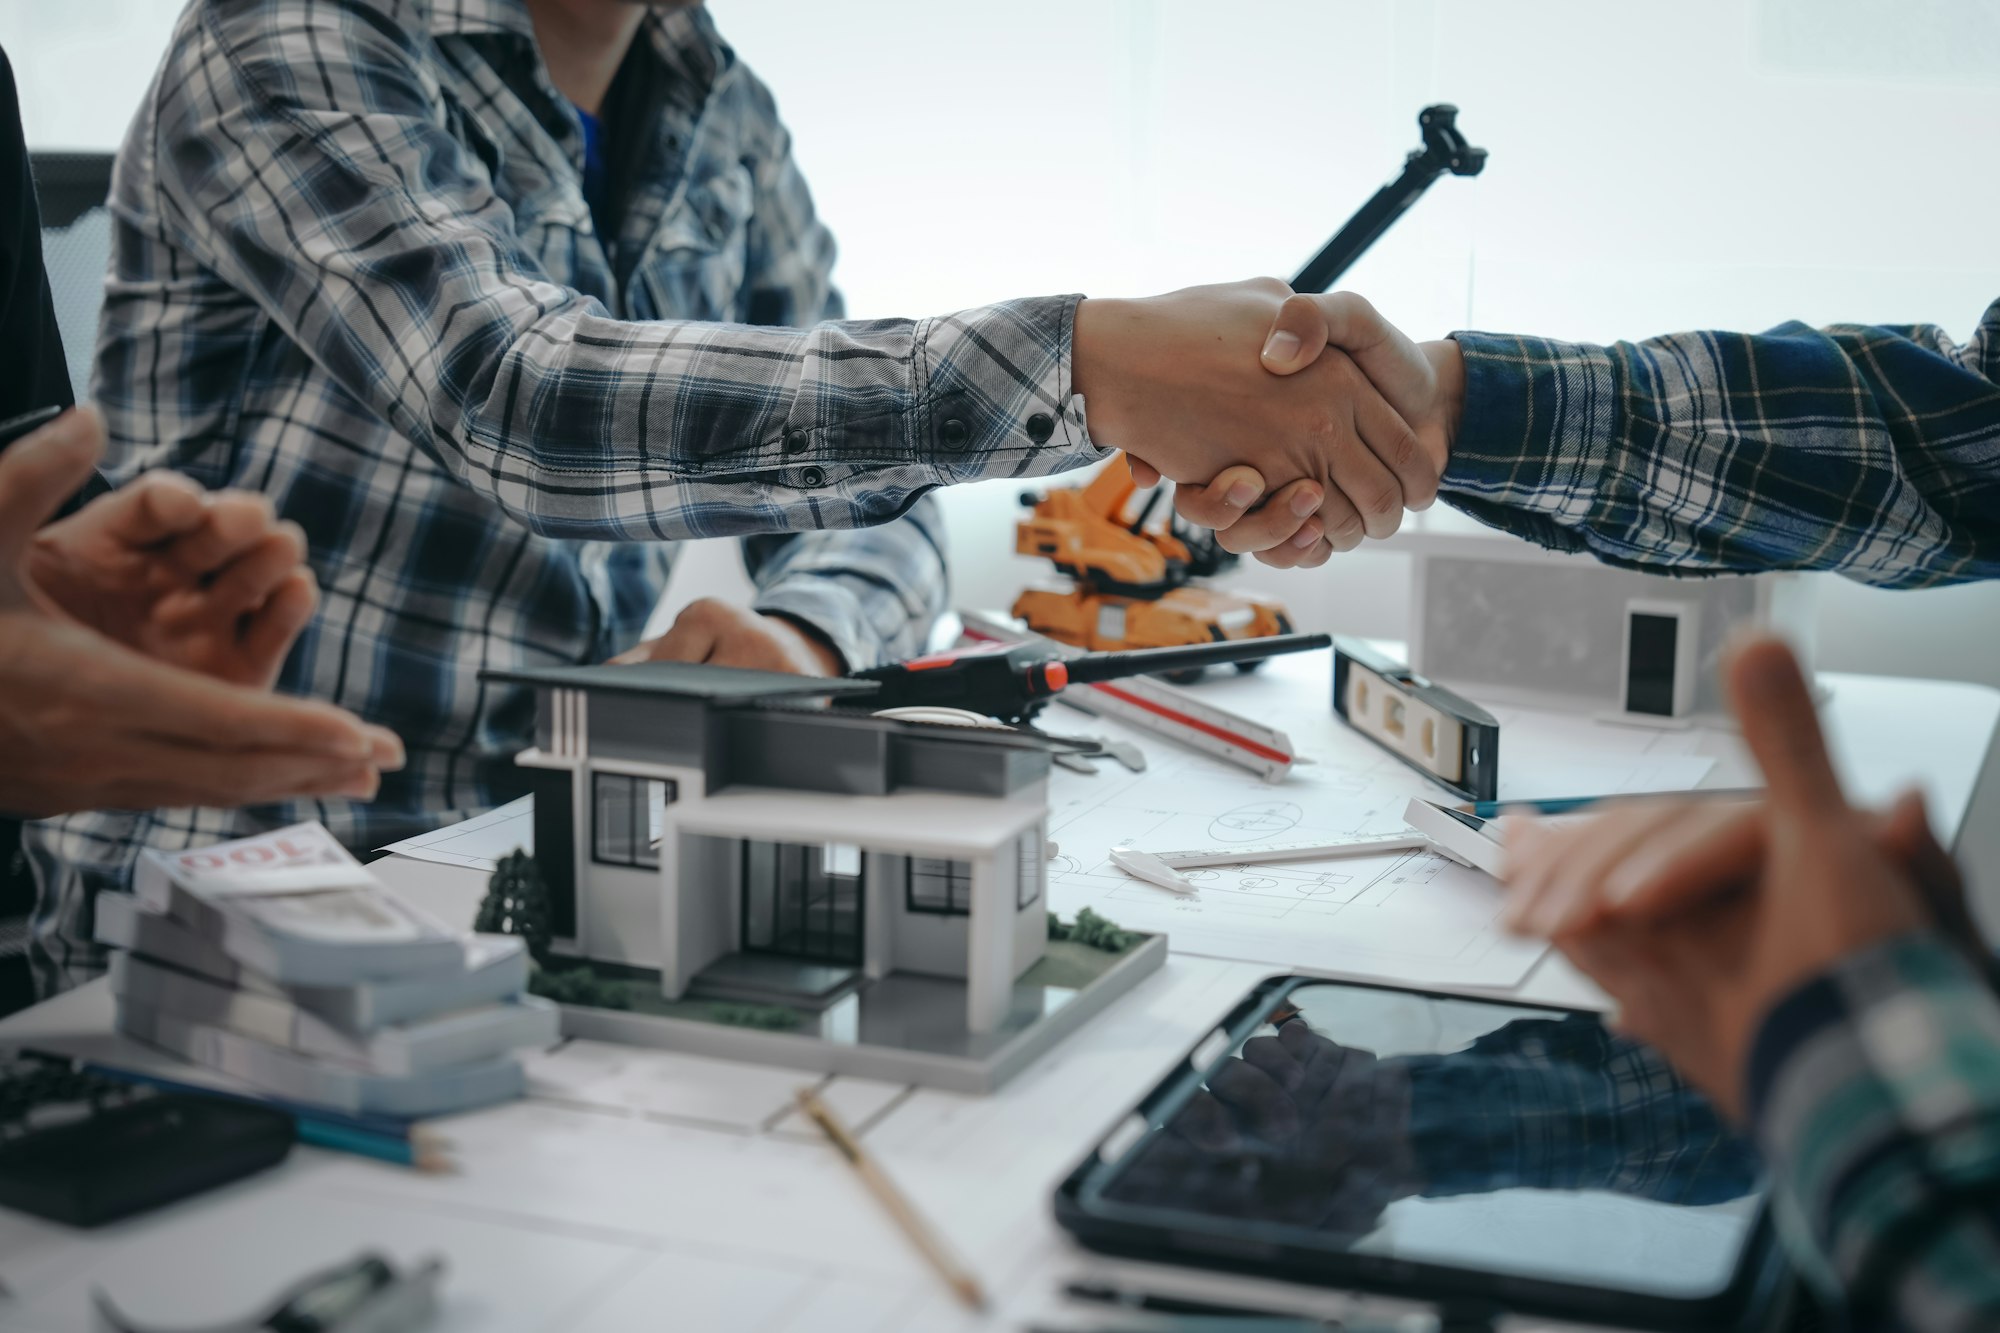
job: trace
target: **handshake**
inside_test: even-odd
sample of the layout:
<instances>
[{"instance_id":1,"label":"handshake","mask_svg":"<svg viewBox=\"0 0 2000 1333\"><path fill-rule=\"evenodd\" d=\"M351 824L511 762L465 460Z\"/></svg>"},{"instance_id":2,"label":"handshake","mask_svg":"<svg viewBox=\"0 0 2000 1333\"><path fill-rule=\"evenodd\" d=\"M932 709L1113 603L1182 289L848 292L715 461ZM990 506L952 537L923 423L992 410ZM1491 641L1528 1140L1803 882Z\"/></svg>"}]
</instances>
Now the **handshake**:
<instances>
[{"instance_id":1,"label":"handshake","mask_svg":"<svg viewBox=\"0 0 2000 1333\"><path fill-rule=\"evenodd\" d=\"M1098 444L1122 450L1141 485L1176 481L1175 509L1188 521L1216 530L1221 546L1279 568L1310 567L1398 528L1404 509L1425 510L1435 499L1458 424L1464 376L1455 342L1414 343L1356 294L1298 295L1277 279L1260 279L1133 300L1086 299L1076 310L1073 386L1085 399L1090 435Z\"/></svg>"}]
</instances>

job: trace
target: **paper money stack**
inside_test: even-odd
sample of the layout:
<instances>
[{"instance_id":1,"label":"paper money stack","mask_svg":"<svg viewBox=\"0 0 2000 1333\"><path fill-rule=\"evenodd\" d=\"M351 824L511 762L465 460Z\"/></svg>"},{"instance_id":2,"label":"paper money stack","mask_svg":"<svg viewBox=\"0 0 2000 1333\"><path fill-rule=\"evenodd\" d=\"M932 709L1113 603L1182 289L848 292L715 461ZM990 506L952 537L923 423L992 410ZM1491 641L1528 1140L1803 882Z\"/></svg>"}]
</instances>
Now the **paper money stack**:
<instances>
[{"instance_id":1,"label":"paper money stack","mask_svg":"<svg viewBox=\"0 0 2000 1333\"><path fill-rule=\"evenodd\" d=\"M557 1039L557 1007L525 992L528 961L520 939L453 931L424 915L374 877L316 822L178 853L147 852L130 895L104 894L97 899L96 938L114 949L109 976L121 1032L291 1103L349 1115L412 1119L463 1110L517 1096L524 1085L517 1049L550 1045Z\"/></svg>"}]
</instances>

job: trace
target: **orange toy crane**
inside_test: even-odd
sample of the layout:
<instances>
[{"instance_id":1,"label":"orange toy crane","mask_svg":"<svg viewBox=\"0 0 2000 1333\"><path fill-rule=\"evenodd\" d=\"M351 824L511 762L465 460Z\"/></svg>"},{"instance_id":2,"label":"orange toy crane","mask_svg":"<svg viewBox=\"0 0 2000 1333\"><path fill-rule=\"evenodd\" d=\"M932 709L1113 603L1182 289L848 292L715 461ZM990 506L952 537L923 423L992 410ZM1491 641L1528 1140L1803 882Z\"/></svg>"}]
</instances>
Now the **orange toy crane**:
<instances>
[{"instance_id":1,"label":"orange toy crane","mask_svg":"<svg viewBox=\"0 0 2000 1333\"><path fill-rule=\"evenodd\" d=\"M1039 633L1086 650L1111 651L1243 639L1291 633L1291 622L1278 602L1257 595L1224 592L1190 580L1197 575L1216 573L1234 559L1209 540L1192 546L1173 531L1168 520L1153 521L1166 490L1157 488L1128 520L1127 511L1137 486L1123 461L1114 461L1084 486L1021 496L1032 513L1017 524L1017 552L1049 559L1071 582L1066 586L1029 588L1015 602L1011 612ZM1240 663L1238 669L1254 669L1260 662Z\"/></svg>"}]
</instances>

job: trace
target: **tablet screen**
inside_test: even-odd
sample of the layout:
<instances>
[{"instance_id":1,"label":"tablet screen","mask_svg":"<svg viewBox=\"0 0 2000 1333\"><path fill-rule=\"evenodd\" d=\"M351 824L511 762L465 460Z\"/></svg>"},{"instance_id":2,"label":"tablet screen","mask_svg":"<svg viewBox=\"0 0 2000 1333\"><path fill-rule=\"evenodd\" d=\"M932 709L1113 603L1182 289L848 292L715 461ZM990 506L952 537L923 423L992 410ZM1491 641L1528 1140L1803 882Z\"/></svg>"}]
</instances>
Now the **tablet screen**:
<instances>
[{"instance_id":1,"label":"tablet screen","mask_svg":"<svg viewBox=\"0 0 2000 1333\"><path fill-rule=\"evenodd\" d=\"M1196 1082L1159 1107L1145 1136L1083 1184L1092 1208L1174 1230L1414 1263L1677 1300L1709 1299L1728 1289L1762 1212L1760 1169L1753 1150L1651 1050L1612 1035L1595 1017L1342 984L1300 980L1253 1017L1250 1032Z\"/></svg>"}]
</instances>

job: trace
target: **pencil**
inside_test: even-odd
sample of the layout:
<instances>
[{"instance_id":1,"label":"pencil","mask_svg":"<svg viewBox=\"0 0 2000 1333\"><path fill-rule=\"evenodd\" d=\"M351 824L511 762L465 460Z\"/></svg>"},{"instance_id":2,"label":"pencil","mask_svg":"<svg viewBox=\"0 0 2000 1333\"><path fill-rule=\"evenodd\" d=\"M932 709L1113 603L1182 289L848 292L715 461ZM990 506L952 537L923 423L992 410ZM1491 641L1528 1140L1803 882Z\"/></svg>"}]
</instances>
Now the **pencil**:
<instances>
[{"instance_id":1,"label":"pencil","mask_svg":"<svg viewBox=\"0 0 2000 1333\"><path fill-rule=\"evenodd\" d=\"M813 1120L886 1211L965 1306L974 1311L984 1310L987 1301L977 1281L954 1256L935 1229L928 1223L810 1087L800 1087L795 1095L803 1112Z\"/></svg>"},{"instance_id":2,"label":"pencil","mask_svg":"<svg viewBox=\"0 0 2000 1333\"><path fill-rule=\"evenodd\" d=\"M453 1167L444 1141L413 1125L407 1137L374 1132L354 1126L300 1115L295 1121L297 1141L320 1147L370 1157L434 1174L451 1171Z\"/></svg>"}]
</instances>

